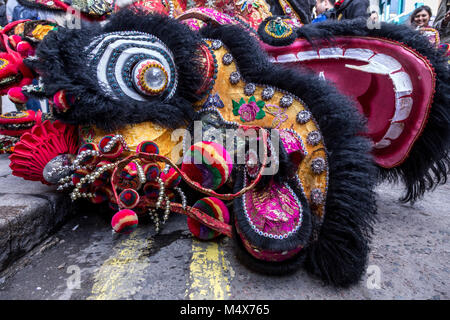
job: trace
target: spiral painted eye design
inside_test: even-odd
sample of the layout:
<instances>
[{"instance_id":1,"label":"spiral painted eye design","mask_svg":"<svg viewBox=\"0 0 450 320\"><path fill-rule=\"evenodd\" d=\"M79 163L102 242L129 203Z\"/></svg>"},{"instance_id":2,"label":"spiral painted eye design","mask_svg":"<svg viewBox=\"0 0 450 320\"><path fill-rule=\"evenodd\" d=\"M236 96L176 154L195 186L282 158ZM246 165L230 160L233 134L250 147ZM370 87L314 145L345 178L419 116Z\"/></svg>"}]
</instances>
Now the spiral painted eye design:
<instances>
[{"instance_id":1,"label":"spiral painted eye design","mask_svg":"<svg viewBox=\"0 0 450 320\"><path fill-rule=\"evenodd\" d=\"M162 41L150 34L133 31L126 31L104 34L93 39L90 45L84 49L89 58L89 66L95 70L99 84L106 94L114 98L130 98L137 101L144 101L153 99L157 97L165 102L175 95L177 84L177 72L172 52L168 49Z\"/></svg>"}]
</instances>

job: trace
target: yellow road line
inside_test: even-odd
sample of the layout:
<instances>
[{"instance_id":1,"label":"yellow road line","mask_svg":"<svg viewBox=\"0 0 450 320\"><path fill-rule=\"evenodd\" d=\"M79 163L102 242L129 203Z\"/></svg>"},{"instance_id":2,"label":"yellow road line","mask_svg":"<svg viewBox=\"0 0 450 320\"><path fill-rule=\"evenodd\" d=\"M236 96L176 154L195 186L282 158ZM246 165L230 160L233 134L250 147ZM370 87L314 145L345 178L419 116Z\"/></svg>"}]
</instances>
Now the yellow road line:
<instances>
[{"instance_id":1,"label":"yellow road line","mask_svg":"<svg viewBox=\"0 0 450 320\"><path fill-rule=\"evenodd\" d=\"M231 280L234 276L234 272L224 254L218 243L213 241L207 242L202 242L197 240L193 240L192 247L192 257L190 267L190 274L185 295L187 299L194 300L222 300L227 299L231 296L230 286Z\"/></svg>"},{"instance_id":2,"label":"yellow road line","mask_svg":"<svg viewBox=\"0 0 450 320\"><path fill-rule=\"evenodd\" d=\"M149 265L149 259L142 256L142 252L145 252L152 245L152 241L145 238L141 231L137 230L129 236L125 236L114 248L114 252L112 256L106 260L95 275L95 281L90 295L87 300L107 300L126 299L131 297L142 288L142 283L144 279L142 275L144 271Z\"/></svg>"}]
</instances>

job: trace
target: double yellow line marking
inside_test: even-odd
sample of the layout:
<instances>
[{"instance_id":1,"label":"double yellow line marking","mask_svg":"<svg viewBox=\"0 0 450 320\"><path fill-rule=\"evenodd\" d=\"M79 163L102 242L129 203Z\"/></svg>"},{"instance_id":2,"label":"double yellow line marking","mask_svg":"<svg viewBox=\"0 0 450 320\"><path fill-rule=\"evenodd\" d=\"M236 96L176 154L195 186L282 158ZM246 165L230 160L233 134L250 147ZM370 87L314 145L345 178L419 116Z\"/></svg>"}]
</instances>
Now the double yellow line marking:
<instances>
[{"instance_id":1,"label":"double yellow line marking","mask_svg":"<svg viewBox=\"0 0 450 320\"><path fill-rule=\"evenodd\" d=\"M138 229L129 236L124 238L115 246L112 256L107 259L95 274L92 290L88 300L106 300L131 299L135 293L139 292L145 283L144 274L145 270L150 267L150 259L142 254L152 245L153 241L145 237L142 230ZM206 299L221 300L227 299L231 296L230 284L234 273L220 245L215 241L202 242L194 239L192 243L192 256L185 294L185 299L198 300Z\"/></svg>"}]
</instances>

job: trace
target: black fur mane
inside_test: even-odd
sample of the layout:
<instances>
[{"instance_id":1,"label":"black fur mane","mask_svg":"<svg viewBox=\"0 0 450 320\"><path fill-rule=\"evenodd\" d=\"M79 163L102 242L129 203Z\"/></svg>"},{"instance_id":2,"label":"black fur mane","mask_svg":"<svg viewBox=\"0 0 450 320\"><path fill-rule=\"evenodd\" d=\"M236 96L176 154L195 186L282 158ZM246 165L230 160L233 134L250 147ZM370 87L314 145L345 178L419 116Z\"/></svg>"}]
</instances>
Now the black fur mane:
<instances>
[{"instance_id":1,"label":"black fur mane","mask_svg":"<svg viewBox=\"0 0 450 320\"><path fill-rule=\"evenodd\" d=\"M322 133L328 151L329 171L329 187L326 202L326 214L317 239L304 248L301 255L276 267L273 263L264 263L253 258L238 245L238 252L244 263L261 272L283 274L287 271L294 271L303 260L308 271L320 277L325 282L345 287L358 281L364 272L369 248L369 244L376 208L373 189L376 178L376 171L370 152L370 142L357 133L366 131L364 121L351 101L330 85L311 73L303 73L270 63L267 56L261 49L257 41L235 26L208 26L201 30L203 37L222 40L234 57L242 76L246 81L270 85L295 94L303 100L315 117ZM341 105L342 109L336 109L335 105ZM240 209L238 204L235 211Z\"/></svg>"}]
</instances>

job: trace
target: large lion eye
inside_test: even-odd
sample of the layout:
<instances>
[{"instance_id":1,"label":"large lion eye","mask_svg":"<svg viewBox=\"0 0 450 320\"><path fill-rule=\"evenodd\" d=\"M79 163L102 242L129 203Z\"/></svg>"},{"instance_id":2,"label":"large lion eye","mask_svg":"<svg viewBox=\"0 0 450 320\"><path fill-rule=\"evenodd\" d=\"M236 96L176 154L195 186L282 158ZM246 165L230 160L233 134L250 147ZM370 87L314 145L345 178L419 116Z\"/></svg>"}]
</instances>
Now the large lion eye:
<instances>
[{"instance_id":1,"label":"large lion eye","mask_svg":"<svg viewBox=\"0 0 450 320\"><path fill-rule=\"evenodd\" d=\"M153 96L161 94L166 88L168 83L168 75L162 64L156 61L152 60L145 60L136 64L133 69L133 78L134 84L139 91L144 94Z\"/></svg>"},{"instance_id":2,"label":"large lion eye","mask_svg":"<svg viewBox=\"0 0 450 320\"><path fill-rule=\"evenodd\" d=\"M162 41L152 35L134 31L116 32L104 34L94 39L85 49L89 56L89 64L96 72L100 87L110 96L114 98L129 98L138 101L144 101L156 98L166 101L174 95L177 85L177 71L172 53Z\"/></svg>"}]
</instances>

